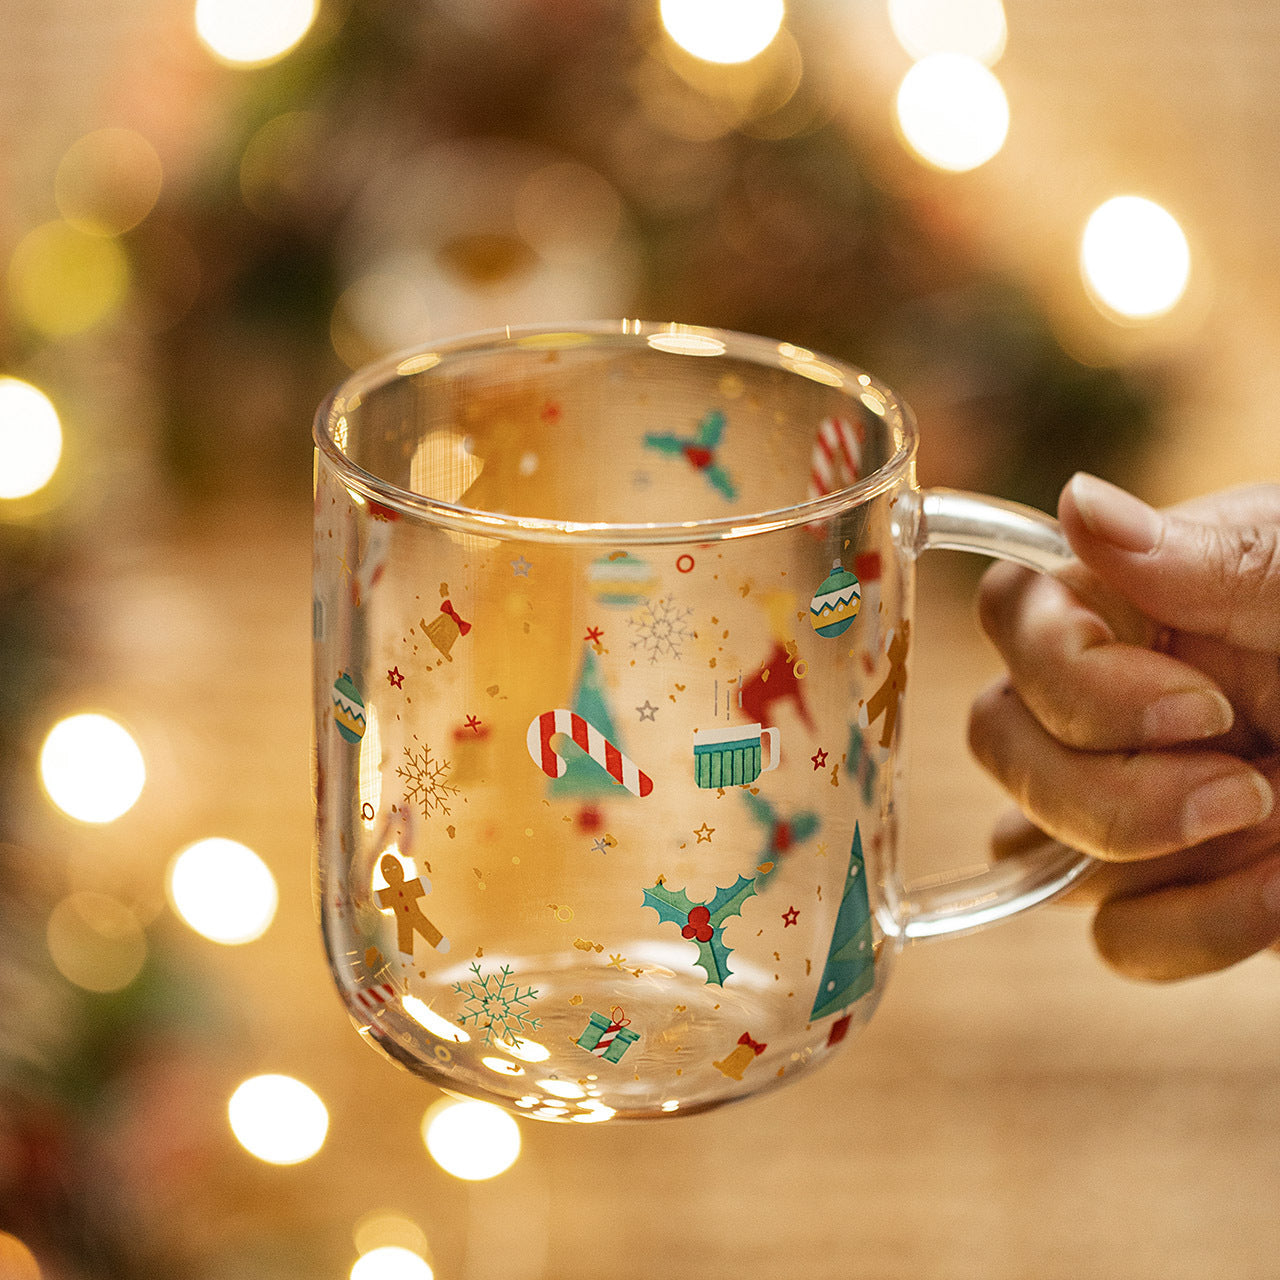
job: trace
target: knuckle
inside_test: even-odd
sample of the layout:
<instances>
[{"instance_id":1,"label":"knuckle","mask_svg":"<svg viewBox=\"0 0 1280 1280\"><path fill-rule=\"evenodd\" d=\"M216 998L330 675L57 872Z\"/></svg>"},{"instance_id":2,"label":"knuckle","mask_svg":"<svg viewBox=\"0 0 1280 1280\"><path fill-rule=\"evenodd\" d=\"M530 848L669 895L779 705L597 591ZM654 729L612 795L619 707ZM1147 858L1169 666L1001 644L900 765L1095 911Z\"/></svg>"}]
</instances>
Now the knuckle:
<instances>
[{"instance_id":1,"label":"knuckle","mask_svg":"<svg viewBox=\"0 0 1280 1280\"><path fill-rule=\"evenodd\" d=\"M980 580L977 595L977 608L979 621L985 633L993 638L1003 631L1010 610L1029 571L1007 562L996 562L985 571Z\"/></svg>"},{"instance_id":2,"label":"knuckle","mask_svg":"<svg viewBox=\"0 0 1280 1280\"><path fill-rule=\"evenodd\" d=\"M1245 597L1253 597L1265 589L1275 590L1280 587L1280 537L1275 526L1249 525L1234 530L1238 588Z\"/></svg>"}]
</instances>

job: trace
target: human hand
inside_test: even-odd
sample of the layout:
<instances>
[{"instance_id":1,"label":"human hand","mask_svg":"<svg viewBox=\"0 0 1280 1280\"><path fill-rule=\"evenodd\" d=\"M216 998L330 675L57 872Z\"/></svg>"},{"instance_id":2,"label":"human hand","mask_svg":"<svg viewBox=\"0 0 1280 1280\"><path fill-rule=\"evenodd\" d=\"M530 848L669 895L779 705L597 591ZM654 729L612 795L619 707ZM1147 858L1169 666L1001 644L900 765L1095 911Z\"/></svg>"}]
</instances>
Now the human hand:
<instances>
[{"instance_id":1,"label":"human hand","mask_svg":"<svg viewBox=\"0 0 1280 1280\"><path fill-rule=\"evenodd\" d=\"M975 701L969 739L978 759L1015 798L1021 810L999 825L992 844L998 857L1054 839L1104 860L1066 899L1095 903L1094 937L1100 953L1114 968L1135 977L1166 981L1225 968L1269 946L1280 950L1280 816L1273 799L1280 777L1280 484L1222 492L1160 513L1106 482L1078 474L1060 495L1059 520L1078 560L1053 579L1000 562L985 574L978 602L982 624L1006 663L1009 675Z\"/></svg>"}]
</instances>

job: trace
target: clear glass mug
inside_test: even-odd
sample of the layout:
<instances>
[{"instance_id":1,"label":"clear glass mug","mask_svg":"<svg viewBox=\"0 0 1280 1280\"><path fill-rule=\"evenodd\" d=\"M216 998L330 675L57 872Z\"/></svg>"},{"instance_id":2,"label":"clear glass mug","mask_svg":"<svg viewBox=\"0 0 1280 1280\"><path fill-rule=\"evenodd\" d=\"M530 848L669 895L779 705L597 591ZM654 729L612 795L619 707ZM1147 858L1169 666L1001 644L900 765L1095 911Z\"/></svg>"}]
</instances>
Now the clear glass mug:
<instances>
[{"instance_id":1,"label":"clear glass mug","mask_svg":"<svg viewBox=\"0 0 1280 1280\"><path fill-rule=\"evenodd\" d=\"M622 322L480 334L397 357L351 376L316 416L314 657L318 903L330 965L357 1029L397 1062L442 1087L546 1119L588 1121L693 1113L806 1074L873 1014L904 941L970 930L1049 898L1088 870L1089 859L1061 847L928 887L904 884L899 858L902 699L909 671L915 559L926 548L964 548L1053 572L1070 554L1054 521L1039 512L971 494L917 487L913 417L889 389L863 371L788 344L701 328Z\"/></svg>"}]
</instances>

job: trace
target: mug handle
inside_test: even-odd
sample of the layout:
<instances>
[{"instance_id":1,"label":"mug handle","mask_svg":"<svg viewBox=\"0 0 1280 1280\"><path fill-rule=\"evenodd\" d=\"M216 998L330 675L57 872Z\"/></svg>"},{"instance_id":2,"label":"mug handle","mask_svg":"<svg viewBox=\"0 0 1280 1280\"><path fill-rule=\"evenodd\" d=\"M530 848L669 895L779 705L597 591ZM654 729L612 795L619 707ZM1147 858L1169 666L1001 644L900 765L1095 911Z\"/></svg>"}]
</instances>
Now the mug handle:
<instances>
[{"instance_id":1,"label":"mug handle","mask_svg":"<svg viewBox=\"0 0 1280 1280\"><path fill-rule=\"evenodd\" d=\"M906 912L903 934L909 941L970 932L1055 897L1095 869L1096 859L1054 841L1001 861L977 873L960 874L940 882L909 884L903 890ZM962 550L1008 560L1052 576L1074 557L1055 519L1024 505L957 490L934 488L923 490L914 504L915 530L903 530L914 554L936 549Z\"/></svg>"},{"instance_id":2,"label":"mug handle","mask_svg":"<svg viewBox=\"0 0 1280 1280\"><path fill-rule=\"evenodd\" d=\"M761 772L767 772L777 768L780 761L780 732L778 728L772 726L761 729L762 743L768 742L768 763L762 766Z\"/></svg>"}]
</instances>

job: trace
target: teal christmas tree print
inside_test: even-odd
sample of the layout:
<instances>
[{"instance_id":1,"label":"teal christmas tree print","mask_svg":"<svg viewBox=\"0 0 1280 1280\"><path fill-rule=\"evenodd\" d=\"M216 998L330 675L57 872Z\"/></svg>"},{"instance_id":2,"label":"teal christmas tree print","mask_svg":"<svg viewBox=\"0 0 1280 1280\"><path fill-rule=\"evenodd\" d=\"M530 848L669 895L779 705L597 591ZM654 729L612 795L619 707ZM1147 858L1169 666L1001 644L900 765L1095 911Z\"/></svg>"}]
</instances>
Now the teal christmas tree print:
<instances>
[{"instance_id":1,"label":"teal christmas tree print","mask_svg":"<svg viewBox=\"0 0 1280 1280\"><path fill-rule=\"evenodd\" d=\"M554 798L574 798L586 800L607 796L618 799L626 793L609 773L579 746L567 737L563 741L561 753L566 763L565 774L550 781L547 793ZM617 730L607 703L599 666L594 651L584 646L582 663L571 710L595 727L608 741L620 746Z\"/></svg>"},{"instance_id":2,"label":"teal christmas tree print","mask_svg":"<svg viewBox=\"0 0 1280 1280\"><path fill-rule=\"evenodd\" d=\"M874 956L872 928L860 827L856 823L841 903L826 962L820 980L810 1019L814 1021L846 1008L874 986Z\"/></svg>"}]
</instances>

